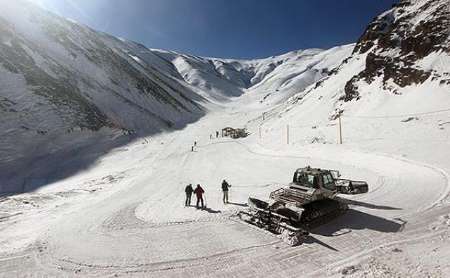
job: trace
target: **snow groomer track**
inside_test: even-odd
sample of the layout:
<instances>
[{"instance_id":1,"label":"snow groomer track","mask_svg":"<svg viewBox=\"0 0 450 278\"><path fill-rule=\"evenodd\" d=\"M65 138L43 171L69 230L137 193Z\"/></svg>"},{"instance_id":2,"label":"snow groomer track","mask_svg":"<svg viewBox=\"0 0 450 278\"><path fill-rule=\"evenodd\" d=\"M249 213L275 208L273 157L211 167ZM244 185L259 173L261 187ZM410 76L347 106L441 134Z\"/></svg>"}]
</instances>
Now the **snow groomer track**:
<instances>
[{"instance_id":1,"label":"snow groomer track","mask_svg":"<svg viewBox=\"0 0 450 278\"><path fill-rule=\"evenodd\" d=\"M64 207L35 212L48 224L48 229L40 233L36 240L14 257L3 257L0 261L1 273L22 265L21 273L41 273L45 275L99 275L176 276L191 277L219 275L246 277L263 276L330 275L358 267L352 266L378 253L410 242L425 241L429 238L448 233L449 220L442 216L444 210L449 211L443 203L448 196L449 180L445 171L435 167L391 156L359 152L335 147L328 147L323 151L305 149L295 152L271 151L258 145L220 139L212 144L206 139L194 153L181 147L188 145L192 138L208 136L201 133L208 121L217 124L218 117L205 118L199 125L183 131L184 136L172 135L163 139L166 143L154 156L155 149L148 150L148 154L141 153L147 149L138 144L129 147L127 151L112 154L107 160L119 160L139 152L140 162L138 168L125 169L126 177L120 182L122 188L115 187L108 191L90 194L91 202L72 202L70 197ZM371 192L351 199L351 208L348 213L312 231L306 242L296 247L290 247L273 235L236 220L233 214L244 206L249 195L264 196L279 185L279 181L289 181L291 168L310 164L340 170L346 175L368 180ZM207 210L183 207L184 194L182 180L202 184L206 191ZM231 204L226 206L220 203L220 177L228 177L232 183Z\"/></svg>"}]
</instances>

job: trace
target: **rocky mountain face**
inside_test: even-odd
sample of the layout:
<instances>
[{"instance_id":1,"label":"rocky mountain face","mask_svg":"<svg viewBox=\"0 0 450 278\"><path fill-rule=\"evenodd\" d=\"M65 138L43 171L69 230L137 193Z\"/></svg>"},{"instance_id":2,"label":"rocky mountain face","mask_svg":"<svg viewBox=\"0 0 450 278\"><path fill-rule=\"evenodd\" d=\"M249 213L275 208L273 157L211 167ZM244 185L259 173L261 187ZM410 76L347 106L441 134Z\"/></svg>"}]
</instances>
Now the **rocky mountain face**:
<instances>
[{"instance_id":1,"label":"rocky mountain face","mask_svg":"<svg viewBox=\"0 0 450 278\"><path fill-rule=\"evenodd\" d=\"M339 114L358 116L377 115L384 114L391 115L444 110L450 107L450 48L450 2L443 0L412 0L398 2L389 10L376 17L368 26L353 48L351 55L343 60L341 64L331 70L328 75L291 98L281 107L276 108L278 116L286 114L295 119L310 118L313 112L315 120L325 122L336 119Z\"/></svg>"},{"instance_id":2,"label":"rocky mountain face","mask_svg":"<svg viewBox=\"0 0 450 278\"><path fill-rule=\"evenodd\" d=\"M372 21L358 41L353 51L353 55L360 55L365 54L365 69L353 77L346 83L344 100L348 101L359 98L357 81L363 80L369 84L377 77L382 77L383 88L397 94L396 86L391 86L389 80L401 88L415 84L421 84L429 78L436 79L443 78L439 81L443 84L450 84L450 76L448 72L439 73L438 71L420 66L421 61L434 53L444 52L450 55L450 2L439 0L424 0L408 1L404 0L394 5L392 9L380 15Z\"/></svg>"}]
</instances>

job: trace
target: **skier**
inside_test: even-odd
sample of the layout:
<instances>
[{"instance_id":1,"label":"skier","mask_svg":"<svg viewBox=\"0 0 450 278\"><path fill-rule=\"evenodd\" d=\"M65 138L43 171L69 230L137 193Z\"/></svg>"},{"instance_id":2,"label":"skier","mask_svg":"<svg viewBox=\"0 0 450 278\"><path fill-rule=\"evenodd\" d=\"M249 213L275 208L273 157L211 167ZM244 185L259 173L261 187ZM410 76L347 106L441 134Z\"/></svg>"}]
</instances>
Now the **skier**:
<instances>
[{"instance_id":1,"label":"skier","mask_svg":"<svg viewBox=\"0 0 450 278\"><path fill-rule=\"evenodd\" d=\"M229 187L231 187L231 185L227 183L228 182L224 179L222 183L223 198L223 202L224 204L228 203L228 195Z\"/></svg>"},{"instance_id":2,"label":"skier","mask_svg":"<svg viewBox=\"0 0 450 278\"><path fill-rule=\"evenodd\" d=\"M216 138L220 137L219 136L219 131L216 131Z\"/></svg>"},{"instance_id":3,"label":"skier","mask_svg":"<svg viewBox=\"0 0 450 278\"><path fill-rule=\"evenodd\" d=\"M193 191L192 184L190 184L186 186L185 191L186 195L185 206L190 206L191 204L191 196L194 190Z\"/></svg>"},{"instance_id":4,"label":"skier","mask_svg":"<svg viewBox=\"0 0 450 278\"><path fill-rule=\"evenodd\" d=\"M196 195L197 199L196 208L199 209L199 204L201 201L201 205L203 209L204 207L204 202L203 197L204 191L200 184L197 184L197 186L194 192Z\"/></svg>"},{"instance_id":5,"label":"skier","mask_svg":"<svg viewBox=\"0 0 450 278\"><path fill-rule=\"evenodd\" d=\"M194 146L191 146L191 152L194 152Z\"/></svg>"},{"instance_id":6,"label":"skier","mask_svg":"<svg viewBox=\"0 0 450 278\"><path fill-rule=\"evenodd\" d=\"M194 145L196 148L197 145L197 141L194 141Z\"/></svg>"}]
</instances>

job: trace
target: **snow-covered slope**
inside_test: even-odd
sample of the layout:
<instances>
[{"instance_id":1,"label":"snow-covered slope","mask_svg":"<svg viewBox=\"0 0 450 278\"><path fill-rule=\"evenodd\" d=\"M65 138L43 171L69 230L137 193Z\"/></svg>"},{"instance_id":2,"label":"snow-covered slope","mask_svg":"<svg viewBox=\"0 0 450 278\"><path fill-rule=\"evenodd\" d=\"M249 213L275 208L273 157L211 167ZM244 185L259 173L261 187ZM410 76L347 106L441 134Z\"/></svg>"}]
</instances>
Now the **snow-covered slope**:
<instances>
[{"instance_id":1,"label":"snow-covered slope","mask_svg":"<svg viewBox=\"0 0 450 278\"><path fill-rule=\"evenodd\" d=\"M61 170L66 163L71 170L85 167L110 148L134 137L148 135L174 128L181 128L203 116L207 107L227 102L234 97L241 96L248 88L258 88L261 94L272 94L281 90L277 99L284 99L326 75L330 68L350 54L351 47L344 47L323 51L318 49L292 52L278 57L249 61L228 60L198 57L159 50L151 50L140 44L113 37L49 13L24 0L13 1L1 0L0 19L0 124L0 173L0 192L21 190L45 183L61 175L66 176L71 174ZM99 145L104 149L95 155L79 159L78 155L85 156L86 149L100 150ZM69 156L75 161L67 161Z\"/></svg>"},{"instance_id":2,"label":"snow-covered slope","mask_svg":"<svg viewBox=\"0 0 450 278\"><path fill-rule=\"evenodd\" d=\"M106 136L116 134L150 134L176 126L181 126L198 118L205 112L194 100L200 99L190 89L133 56L128 45L113 37L97 32L44 11L25 1L1 1L0 13L0 111L1 115L0 130L0 173L0 191L15 189L17 184L11 184L10 179L22 175L25 169L30 174L30 164L40 157L47 160L61 151L77 153L79 149L93 143L89 138L99 139L98 135Z\"/></svg>"},{"instance_id":3,"label":"snow-covered slope","mask_svg":"<svg viewBox=\"0 0 450 278\"><path fill-rule=\"evenodd\" d=\"M198 57L153 49L153 53L170 63L176 68L180 76L188 83L204 92L206 97L221 101L229 101L247 92L251 94L258 94L261 102L269 103L272 105L280 103L296 93L301 92L304 88L326 76L346 58L350 55L354 45L346 45L327 50L313 49L293 51L279 56L253 60L239 60Z\"/></svg>"}]
</instances>

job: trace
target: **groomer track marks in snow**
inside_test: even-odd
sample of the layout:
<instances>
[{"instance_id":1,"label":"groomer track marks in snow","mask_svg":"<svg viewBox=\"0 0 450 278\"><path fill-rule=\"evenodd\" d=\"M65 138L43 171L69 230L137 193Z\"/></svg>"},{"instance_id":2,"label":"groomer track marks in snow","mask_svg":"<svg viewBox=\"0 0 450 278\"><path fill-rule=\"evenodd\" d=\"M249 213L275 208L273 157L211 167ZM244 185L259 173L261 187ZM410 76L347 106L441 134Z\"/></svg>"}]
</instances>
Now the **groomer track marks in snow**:
<instances>
[{"instance_id":1,"label":"groomer track marks in snow","mask_svg":"<svg viewBox=\"0 0 450 278\"><path fill-rule=\"evenodd\" d=\"M357 250L376 249L396 239L408 230L408 224L405 230L399 234L403 224L397 218L414 223L418 213L426 211L440 200L447 187L446 180L432 169L386 156L330 148L323 153L305 149L287 154L265 150L260 146L238 141L227 141L204 145L199 144L200 152L192 153L181 148L190 138L174 135L157 155L157 159L141 160L141 169L151 168L147 175L132 180L133 185L110 196L104 200L93 204L61 219L50 230L46 239L48 256L42 263L55 263L73 267L77 266L88 273L106 273L133 271L141 273L163 269L176 273L180 260L195 269L198 262L207 257L211 258L210 268L214 268L214 261L244 259L231 270L241 272L240 267L244 267L244 262L252 264L257 260L281 266L298 264L295 257L315 257L313 265L304 264L302 268L313 270L315 265L341 261L344 254L354 254ZM291 178L291 168L308 164L321 165L336 169L341 169L350 176L365 177L377 190L358 200L349 213L312 232L311 239L298 248L290 249L272 235L226 218L237 208L229 209L221 204L220 177L233 177L233 184L245 186L233 188L233 199L240 203L245 203L248 196L255 193L263 196L280 185L275 183L271 186L261 187L269 180L282 182ZM209 206L224 213L214 214L183 208L184 193L181 181L186 180L198 181L205 186ZM352 156L352 165L342 164L342 156ZM183 132L197 135L198 129L193 126ZM421 192L404 192L404 187ZM95 252L86 246L95 246ZM437 188L430 191L430 185ZM249 254L254 256L242 259ZM349 231L344 234L338 230ZM246 165L245 170L239 165ZM387 179L379 179L380 175ZM394 210L386 207L399 208Z\"/></svg>"}]
</instances>

